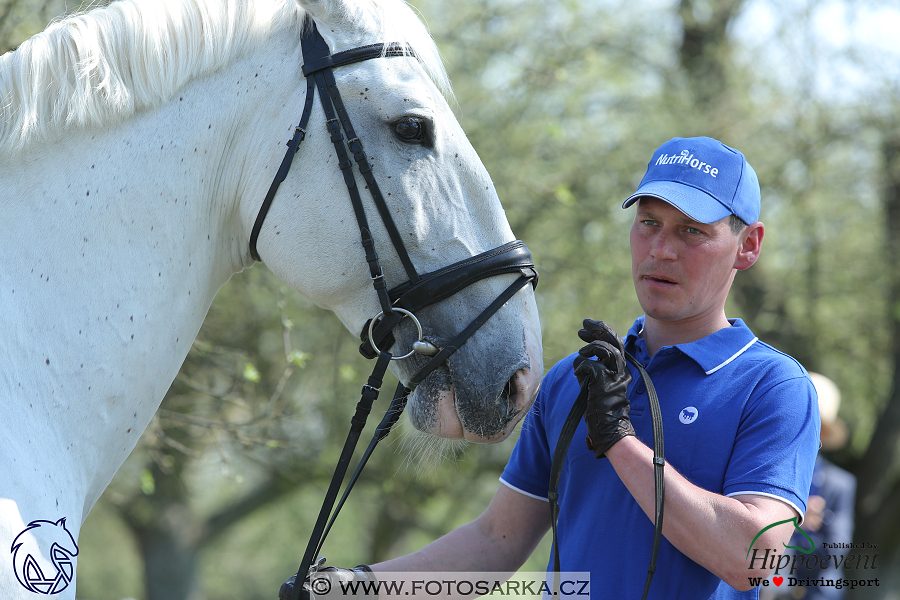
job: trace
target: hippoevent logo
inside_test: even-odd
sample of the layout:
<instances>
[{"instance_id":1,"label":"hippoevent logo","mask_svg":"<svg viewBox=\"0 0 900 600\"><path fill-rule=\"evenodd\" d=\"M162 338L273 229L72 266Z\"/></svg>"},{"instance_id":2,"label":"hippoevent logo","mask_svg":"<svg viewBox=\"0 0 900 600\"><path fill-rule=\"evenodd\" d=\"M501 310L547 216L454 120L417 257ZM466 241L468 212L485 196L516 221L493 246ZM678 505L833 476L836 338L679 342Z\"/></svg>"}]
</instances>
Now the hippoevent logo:
<instances>
[{"instance_id":1,"label":"hippoevent logo","mask_svg":"<svg viewBox=\"0 0 900 600\"><path fill-rule=\"evenodd\" d=\"M746 557L749 569L761 569L773 571L771 578L749 577L750 586L825 587L854 589L858 587L879 586L880 582L874 571L877 567L877 544L857 543L822 543L817 551L816 543L808 533L798 526L798 516L770 524L758 532L749 545ZM793 524L794 532L800 534L801 545L783 544L785 550L753 548L753 544L766 530L789 523ZM844 570L848 577L833 577L835 568ZM833 576L825 577L826 570ZM820 576L814 576L818 570Z\"/></svg>"},{"instance_id":2,"label":"hippoevent logo","mask_svg":"<svg viewBox=\"0 0 900 600\"><path fill-rule=\"evenodd\" d=\"M14 540L11 549L14 571L19 583L31 592L44 595L56 594L66 589L74 577L75 567L74 557L78 555L78 548L72 535L65 527L66 518L62 518L55 522L43 520L32 521Z\"/></svg>"}]
</instances>

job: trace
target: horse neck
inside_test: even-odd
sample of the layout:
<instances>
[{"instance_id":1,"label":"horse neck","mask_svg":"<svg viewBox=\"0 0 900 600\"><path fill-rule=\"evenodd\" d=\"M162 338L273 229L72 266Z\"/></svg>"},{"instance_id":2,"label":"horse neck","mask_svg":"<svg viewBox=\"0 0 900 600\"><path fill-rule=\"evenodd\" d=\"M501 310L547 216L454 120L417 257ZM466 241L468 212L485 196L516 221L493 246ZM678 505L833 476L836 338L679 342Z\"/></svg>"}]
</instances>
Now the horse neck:
<instances>
[{"instance_id":1,"label":"horse neck","mask_svg":"<svg viewBox=\"0 0 900 600\"><path fill-rule=\"evenodd\" d=\"M219 287L245 265L247 241L241 197L263 196L264 188L243 178L246 153L259 150L250 116L263 105L268 86L252 82L264 76L245 68L260 57L250 57L218 74L188 85L174 100L159 108L143 112L114 128L78 132L46 149L33 149L12 163L0 164L0 203L4 222L0 250L5 257L16 256L17 266L0 274L0 327L6 339L0 357L14 377L0 380L0 399L11 411L0 425L0 439L20 439L15 448L1 448L20 455L19 467L30 461L37 470L52 468L42 489L22 501L40 503L42 499L82 495L84 517L147 426L187 354ZM41 433L42 440L22 439ZM284 105L282 97L268 101ZM18 423L32 424L26 432Z\"/></svg>"}]
</instances>

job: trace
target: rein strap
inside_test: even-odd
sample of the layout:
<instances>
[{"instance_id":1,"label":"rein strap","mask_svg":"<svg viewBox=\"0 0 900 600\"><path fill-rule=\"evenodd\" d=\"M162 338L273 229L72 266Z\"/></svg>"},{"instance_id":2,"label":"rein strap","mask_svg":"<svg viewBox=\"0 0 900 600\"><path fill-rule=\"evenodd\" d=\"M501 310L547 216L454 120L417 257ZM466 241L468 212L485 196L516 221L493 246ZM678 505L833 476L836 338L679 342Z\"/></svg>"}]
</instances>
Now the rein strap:
<instances>
[{"instance_id":1,"label":"rein strap","mask_svg":"<svg viewBox=\"0 0 900 600\"><path fill-rule=\"evenodd\" d=\"M643 593L642 600L648 597L651 582L656 569L656 565L662 534L664 499L664 450L663 425L657 393L649 375L641 364L626 351L625 358L639 371L648 395L652 424L654 459L653 457L655 501L654 535L648 572ZM558 576L561 571L557 525L560 509L559 502L559 486L564 460L576 429L584 415L587 403L587 390L585 385L580 391L565 421L556 445L551 466L548 495L551 513L553 563L554 570L553 579L554 595L558 590Z\"/></svg>"}]
</instances>

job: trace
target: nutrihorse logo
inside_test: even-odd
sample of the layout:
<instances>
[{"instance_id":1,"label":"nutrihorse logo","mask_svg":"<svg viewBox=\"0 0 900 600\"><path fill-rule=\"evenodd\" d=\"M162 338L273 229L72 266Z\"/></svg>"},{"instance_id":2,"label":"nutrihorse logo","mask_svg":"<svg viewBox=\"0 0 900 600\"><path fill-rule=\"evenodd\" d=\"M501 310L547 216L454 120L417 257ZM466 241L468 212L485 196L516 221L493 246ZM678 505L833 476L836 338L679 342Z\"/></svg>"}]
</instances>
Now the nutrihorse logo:
<instances>
[{"instance_id":1,"label":"nutrihorse logo","mask_svg":"<svg viewBox=\"0 0 900 600\"><path fill-rule=\"evenodd\" d=\"M74 558L78 553L78 548L72 535L65 527L65 517L55 522L42 520L33 521L14 540L10 551L13 555L14 572L21 585L32 592L45 595L55 594L64 590L73 579L75 569Z\"/></svg>"}]
</instances>

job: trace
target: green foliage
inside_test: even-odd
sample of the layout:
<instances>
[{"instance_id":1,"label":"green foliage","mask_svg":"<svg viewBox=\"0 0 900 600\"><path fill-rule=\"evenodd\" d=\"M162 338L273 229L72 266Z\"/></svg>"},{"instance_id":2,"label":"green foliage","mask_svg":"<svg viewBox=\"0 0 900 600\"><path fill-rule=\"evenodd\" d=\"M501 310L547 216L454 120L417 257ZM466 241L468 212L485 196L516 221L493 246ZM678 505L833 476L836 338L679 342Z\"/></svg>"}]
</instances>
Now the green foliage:
<instances>
[{"instance_id":1,"label":"green foliage","mask_svg":"<svg viewBox=\"0 0 900 600\"><path fill-rule=\"evenodd\" d=\"M16 47L21 42L46 26L49 20L66 10L66 4L64 0L45 0L41 2L36 2L28 0L0 0L0 54Z\"/></svg>"}]
</instances>

